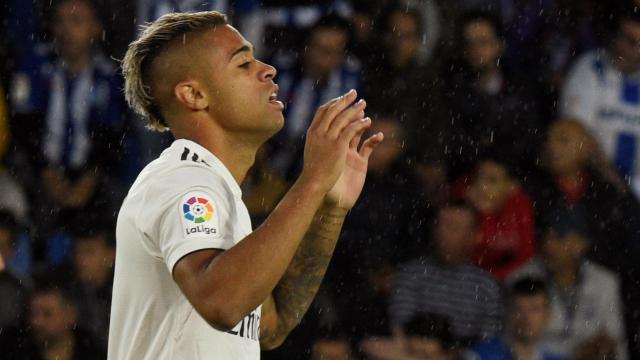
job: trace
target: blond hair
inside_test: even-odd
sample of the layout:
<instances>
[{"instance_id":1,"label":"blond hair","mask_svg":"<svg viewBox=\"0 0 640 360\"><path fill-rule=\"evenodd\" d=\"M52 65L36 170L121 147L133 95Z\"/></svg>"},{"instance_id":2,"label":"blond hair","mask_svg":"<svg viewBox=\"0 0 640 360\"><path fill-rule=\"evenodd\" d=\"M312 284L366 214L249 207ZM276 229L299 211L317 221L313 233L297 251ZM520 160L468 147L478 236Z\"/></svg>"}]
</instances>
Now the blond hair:
<instances>
[{"instance_id":1,"label":"blond hair","mask_svg":"<svg viewBox=\"0 0 640 360\"><path fill-rule=\"evenodd\" d=\"M125 81L124 91L126 101L132 109L146 119L148 128L159 131L165 131L169 129L167 122L162 117L159 106L151 93L149 74L152 63L169 45L174 39L182 37L187 33L209 29L228 23L226 15L215 11L205 11L207 12L183 13L172 13L164 15L152 23L146 25L140 37L131 43L122 61L122 70Z\"/></svg>"}]
</instances>

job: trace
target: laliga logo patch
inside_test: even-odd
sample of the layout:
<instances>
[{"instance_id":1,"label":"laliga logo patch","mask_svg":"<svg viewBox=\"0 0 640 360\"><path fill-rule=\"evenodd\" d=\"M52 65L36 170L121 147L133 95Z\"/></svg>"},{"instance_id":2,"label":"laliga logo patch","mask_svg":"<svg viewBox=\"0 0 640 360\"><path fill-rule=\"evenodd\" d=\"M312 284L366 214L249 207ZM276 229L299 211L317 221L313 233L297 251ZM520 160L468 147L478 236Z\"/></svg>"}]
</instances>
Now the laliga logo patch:
<instances>
[{"instance_id":1,"label":"laliga logo patch","mask_svg":"<svg viewBox=\"0 0 640 360\"><path fill-rule=\"evenodd\" d=\"M191 196L182 204L183 219L185 227L185 231L187 235L206 235L217 234L217 226L212 222L214 213L214 209L211 202L206 198L202 196Z\"/></svg>"},{"instance_id":2,"label":"laliga logo patch","mask_svg":"<svg viewBox=\"0 0 640 360\"><path fill-rule=\"evenodd\" d=\"M211 221L213 214L213 208L210 203L208 199L201 197L190 197L183 206L184 217L188 220L195 223L202 223L206 221Z\"/></svg>"}]
</instances>

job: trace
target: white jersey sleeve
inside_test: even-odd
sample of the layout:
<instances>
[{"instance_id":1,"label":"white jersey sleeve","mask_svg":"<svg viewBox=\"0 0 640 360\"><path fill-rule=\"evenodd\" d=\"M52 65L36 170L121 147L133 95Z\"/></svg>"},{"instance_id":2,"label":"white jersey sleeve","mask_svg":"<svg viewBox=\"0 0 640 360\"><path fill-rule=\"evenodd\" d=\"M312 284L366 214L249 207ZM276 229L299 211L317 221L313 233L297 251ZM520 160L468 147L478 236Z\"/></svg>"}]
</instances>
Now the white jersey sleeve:
<instances>
[{"instance_id":1,"label":"white jersey sleeve","mask_svg":"<svg viewBox=\"0 0 640 360\"><path fill-rule=\"evenodd\" d=\"M167 180L160 182L154 187L148 189L144 205L136 218L136 222L142 230L147 250L157 257L161 257L171 273L175 265L185 255L203 249L217 249L226 250L235 245L233 223L235 208L232 194L221 178L202 166L193 166L188 168L181 168L169 175Z\"/></svg>"},{"instance_id":2,"label":"white jersey sleeve","mask_svg":"<svg viewBox=\"0 0 640 360\"><path fill-rule=\"evenodd\" d=\"M560 99L560 116L574 118L586 125L588 129L592 129L596 113L597 100L598 78L598 72L603 70L597 68L598 63L593 54L588 54L578 59L569 72L562 89Z\"/></svg>"}]
</instances>

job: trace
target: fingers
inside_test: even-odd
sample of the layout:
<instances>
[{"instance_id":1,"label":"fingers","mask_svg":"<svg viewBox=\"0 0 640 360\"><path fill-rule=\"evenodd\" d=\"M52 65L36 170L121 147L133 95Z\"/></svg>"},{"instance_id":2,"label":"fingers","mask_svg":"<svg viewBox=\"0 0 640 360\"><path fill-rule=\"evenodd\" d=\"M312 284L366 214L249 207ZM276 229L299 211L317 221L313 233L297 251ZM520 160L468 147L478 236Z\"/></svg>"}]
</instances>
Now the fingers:
<instances>
[{"instance_id":1,"label":"fingers","mask_svg":"<svg viewBox=\"0 0 640 360\"><path fill-rule=\"evenodd\" d=\"M381 132L379 132L366 139L359 151L360 155L364 157L366 161L367 160L377 145L381 143L384 139L384 134Z\"/></svg>"},{"instance_id":2,"label":"fingers","mask_svg":"<svg viewBox=\"0 0 640 360\"><path fill-rule=\"evenodd\" d=\"M318 120L317 127L322 131L328 131L329 128L334 119L345 109L354 102L357 96L356 91L352 89L344 95L331 101L326 104L328 106L323 111L322 116L316 115Z\"/></svg>"},{"instance_id":3,"label":"fingers","mask_svg":"<svg viewBox=\"0 0 640 360\"><path fill-rule=\"evenodd\" d=\"M355 121L360 120L364 117L364 110L366 106L366 102L363 98L356 103L340 113L333 121L330 125L328 130L328 134L330 138L338 138L343 130L351 123Z\"/></svg>"},{"instance_id":4,"label":"fingers","mask_svg":"<svg viewBox=\"0 0 640 360\"><path fill-rule=\"evenodd\" d=\"M354 150L357 151L361 140L361 138L364 133L366 129L362 129L360 132L356 133L356 134L351 140L349 146L349 148Z\"/></svg>"},{"instance_id":5,"label":"fingers","mask_svg":"<svg viewBox=\"0 0 640 360\"><path fill-rule=\"evenodd\" d=\"M350 144L355 135L362 131L371 126L371 118L367 117L361 120L351 122L339 135L339 140L346 145Z\"/></svg>"},{"instance_id":6,"label":"fingers","mask_svg":"<svg viewBox=\"0 0 640 360\"><path fill-rule=\"evenodd\" d=\"M317 127L320 122L321 122L329 107L341 99L343 97L338 97L332 99L319 107L313 120L310 126L310 128Z\"/></svg>"}]
</instances>

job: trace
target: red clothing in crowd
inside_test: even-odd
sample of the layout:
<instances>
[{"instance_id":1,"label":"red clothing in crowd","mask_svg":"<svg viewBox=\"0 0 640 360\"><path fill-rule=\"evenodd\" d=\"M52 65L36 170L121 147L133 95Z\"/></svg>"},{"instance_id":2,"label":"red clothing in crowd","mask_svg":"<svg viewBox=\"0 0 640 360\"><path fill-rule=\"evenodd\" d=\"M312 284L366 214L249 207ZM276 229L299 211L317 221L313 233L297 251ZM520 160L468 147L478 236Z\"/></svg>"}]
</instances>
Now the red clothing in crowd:
<instances>
[{"instance_id":1,"label":"red clothing in crowd","mask_svg":"<svg viewBox=\"0 0 640 360\"><path fill-rule=\"evenodd\" d=\"M478 231L480 236L473 253L473 261L479 266L490 272L498 279L502 280L529 260L535 253L535 232L532 203L530 197L523 191L518 189L509 196L501 209L494 214L482 213Z\"/></svg>"},{"instance_id":2,"label":"red clothing in crowd","mask_svg":"<svg viewBox=\"0 0 640 360\"><path fill-rule=\"evenodd\" d=\"M535 224L532 199L523 189L516 188L499 210L494 213L486 213L480 212L480 221L478 229L479 234L478 241L472 253L472 259L475 264L488 271L498 279L502 280L529 260L535 253ZM469 185L459 182L453 189L453 195L462 198Z\"/></svg>"}]
</instances>

